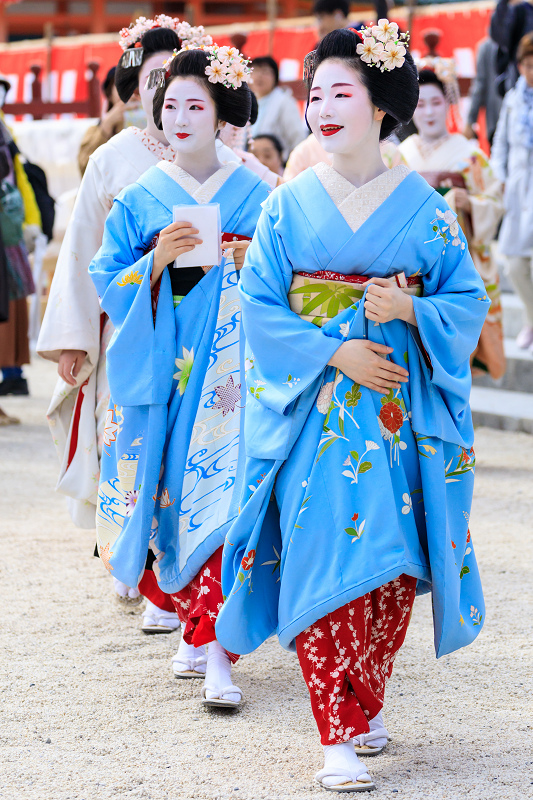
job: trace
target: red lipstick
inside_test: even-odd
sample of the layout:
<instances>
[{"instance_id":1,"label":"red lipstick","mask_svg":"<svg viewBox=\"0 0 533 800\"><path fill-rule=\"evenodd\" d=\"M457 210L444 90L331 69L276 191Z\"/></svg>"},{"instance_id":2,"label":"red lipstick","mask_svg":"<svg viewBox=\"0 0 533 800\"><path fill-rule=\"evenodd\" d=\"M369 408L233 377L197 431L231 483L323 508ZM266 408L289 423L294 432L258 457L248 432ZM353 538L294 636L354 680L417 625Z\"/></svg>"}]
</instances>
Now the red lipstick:
<instances>
[{"instance_id":1,"label":"red lipstick","mask_svg":"<svg viewBox=\"0 0 533 800\"><path fill-rule=\"evenodd\" d=\"M185 139L189 137L190 135L190 134L182 132L183 133L176 133L177 138L180 139Z\"/></svg>"},{"instance_id":2,"label":"red lipstick","mask_svg":"<svg viewBox=\"0 0 533 800\"><path fill-rule=\"evenodd\" d=\"M329 136L333 135L339 131L343 129L344 126L334 125L324 125L319 127L323 136Z\"/></svg>"}]
</instances>

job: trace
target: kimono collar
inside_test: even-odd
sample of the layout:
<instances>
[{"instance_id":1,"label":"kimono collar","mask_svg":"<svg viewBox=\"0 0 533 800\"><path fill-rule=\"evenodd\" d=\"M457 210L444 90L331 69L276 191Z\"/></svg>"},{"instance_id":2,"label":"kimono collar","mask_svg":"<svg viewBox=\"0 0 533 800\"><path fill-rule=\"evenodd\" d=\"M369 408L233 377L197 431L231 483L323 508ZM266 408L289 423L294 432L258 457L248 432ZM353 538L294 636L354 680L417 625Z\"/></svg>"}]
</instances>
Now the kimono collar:
<instances>
[{"instance_id":1,"label":"kimono collar","mask_svg":"<svg viewBox=\"0 0 533 800\"><path fill-rule=\"evenodd\" d=\"M411 172L354 233L338 210L313 170L306 170L306 180L294 180L286 185L291 192L331 259L327 267L334 271L346 260L352 264L362 258L367 267L371 265L389 245L391 241L417 213L434 191L417 173ZM340 243L337 251L331 248Z\"/></svg>"},{"instance_id":2,"label":"kimono collar","mask_svg":"<svg viewBox=\"0 0 533 800\"><path fill-rule=\"evenodd\" d=\"M234 214L241 206L244 200L262 180L244 166L239 166L229 176L209 202L220 202L221 221L223 229ZM153 166L136 181L164 207L172 214L174 205L198 205L197 200L193 197L172 178L156 166Z\"/></svg>"}]
</instances>

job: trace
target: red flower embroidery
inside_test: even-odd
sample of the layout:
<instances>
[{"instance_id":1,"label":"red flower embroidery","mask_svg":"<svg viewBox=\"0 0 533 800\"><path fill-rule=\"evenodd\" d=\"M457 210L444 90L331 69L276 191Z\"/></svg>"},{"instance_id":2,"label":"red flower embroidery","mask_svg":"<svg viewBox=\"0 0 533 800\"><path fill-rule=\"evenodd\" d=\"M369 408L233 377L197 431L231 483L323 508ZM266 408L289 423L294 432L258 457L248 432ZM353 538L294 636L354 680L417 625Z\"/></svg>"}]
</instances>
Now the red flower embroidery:
<instances>
[{"instance_id":1,"label":"red flower embroidery","mask_svg":"<svg viewBox=\"0 0 533 800\"><path fill-rule=\"evenodd\" d=\"M471 536L469 528L467 532L467 537L466 541L468 544L471 540Z\"/></svg>"},{"instance_id":2,"label":"red flower embroidery","mask_svg":"<svg viewBox=\"0 0 533 800\"><path fill-rule=\"evenodd\" d=\"M389 432L394 434L400 429L403 424L403 414L399 406L393 402L389 402L382 406L379 417L383 425Z\"/></svg>"},{"instance_id":3,"label":"red flower embroidery","mask_svg":"<svg viewBox=\"0 0 533 800\"><path fill-rule=\"evenodd\" d=\"M451 540L452 548L455 549L456 549L456 546L454 542L452 541Z\"/></svg>"},{"instance_id":4,"label":"red flower embroidery","mask_svg":"<svg viewBox=\"0 0 533 800\"><path fill-rule=\"evenodd\" d=\"M248 555L242 559L241 566L244 571L248 571L253 565L256 553L256 549L252 549L254 550L249 551Z\"/></svg>"},{"instance_id":5,"label":"red flower embroidery","mask_svg":"<svg viewBox=\"0 0 533 800\"><path fill-rule=\"evenodd\" d=\"M352 516L351 520L354 522L358 521L359 515L360 514L356 513Z\"/></svg>"}]
</instances>

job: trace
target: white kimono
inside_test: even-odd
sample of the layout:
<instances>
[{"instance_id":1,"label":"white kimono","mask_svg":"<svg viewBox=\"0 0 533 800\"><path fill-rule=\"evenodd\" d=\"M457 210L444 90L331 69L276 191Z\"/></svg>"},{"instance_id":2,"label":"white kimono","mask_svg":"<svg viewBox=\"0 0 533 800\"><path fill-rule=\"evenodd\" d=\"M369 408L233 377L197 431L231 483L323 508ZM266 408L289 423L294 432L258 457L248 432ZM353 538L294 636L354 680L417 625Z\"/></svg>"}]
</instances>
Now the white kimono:
<instances>
[{"instance_id":1,"label":"white kimono","mask_svg":"<svg viewBox=\"0 0 533 800\"><path fill-rule=\"evenodd\" d=\"M76 525L83 528L94 528L99 474L99 454L109 395L105 366L105 351L113 330L107 317L102 317L97 294L87 269L101 245L105 222L115 197L128 185L136 181L143 173L160 160L173 161L175 152L139 129L130 127L124 130L96 150L89 160L61 248L37 345L37 352L43 357L57 362L63 349L83 350L88 354L73 388L59 378L47 414L48 421L61 464L57 490L67 495L70 514Z\"/></svg>"}]
</instances>

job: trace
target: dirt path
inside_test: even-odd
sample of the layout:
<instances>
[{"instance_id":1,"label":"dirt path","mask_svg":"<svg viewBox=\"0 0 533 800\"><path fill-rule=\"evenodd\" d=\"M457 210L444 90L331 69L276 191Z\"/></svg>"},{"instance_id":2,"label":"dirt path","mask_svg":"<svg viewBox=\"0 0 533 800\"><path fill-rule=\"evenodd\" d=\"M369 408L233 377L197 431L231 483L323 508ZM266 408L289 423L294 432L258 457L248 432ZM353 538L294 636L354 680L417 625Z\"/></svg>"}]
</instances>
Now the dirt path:
<instances>
[{"instance_id":1,"label":"dirt path","mask_svg":"<svg viewBox=\"0 0 533 800\"><path fill-rule=\"evenodd\" d=\"M43 415L54 383L54 367L40 360L27 371L33 397L1 399L2 408L25 419L22 426L0 429L0 524L3 556L0 563L1 626L0 635L0 799L9 800L98 800L105 798L147 798L151 800L323 798L328 797L312 780L321 765L321 751L296 658L271 641L238 664L233 674L247 701L241 711L231 716L203 710L198 701L201 682L174 680L169 666L179 635L147 637L139 631L139 614L124 614L112 600L110 581L100 562L92 557L93 533L73 528L62 497L53 493L58 466ZM471 527L482 572L487 600L487 623L475 645L437 662L434 658L429 598L418 599L405 646L398 657L388 691L385 716L394 739L383 756L367 761L378 788L372 800L397 797L412 800L526 800L533 797L533 758L531 713L533 525L533 437L480 429L477 433L478 473Z\"/></svg>"}]
</instances>

